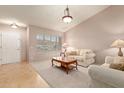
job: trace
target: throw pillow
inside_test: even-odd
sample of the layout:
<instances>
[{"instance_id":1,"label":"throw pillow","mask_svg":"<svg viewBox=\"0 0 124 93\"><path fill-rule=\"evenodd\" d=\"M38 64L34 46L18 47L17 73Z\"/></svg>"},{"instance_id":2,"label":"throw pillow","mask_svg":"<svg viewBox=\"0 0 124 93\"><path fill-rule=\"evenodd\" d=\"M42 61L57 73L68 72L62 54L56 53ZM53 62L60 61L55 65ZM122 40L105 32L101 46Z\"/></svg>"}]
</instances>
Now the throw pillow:
<instances>
[{"instance_id":1,"label":"throw pillow","mask_svg":"<svg viewBox=\"0 0 124 93\"><path fill-rule=\"evenodd\" d=\"M121 57L117 56L119 57L114 57L114 63L124 63L124 57Z\"/></svg>"},{"instance_id":2,"label":"throw pillow","mask_svg":"<svg viewBox=\"0 0 124 93\"><path fill-rule=\"evenodd\" d=\"M111 63L109 67L113 69L115 69L119 70L124 71L124 63Z\"/></svg>"},{"instance_id":3,"label":"throw pillow","mask_svg":"<svg viewBox=\"0 0 124 93\"><path fill-rule=\"evenodd\" d=\"M89 54L89 53L93 53L94 52L90 49L81 49L80 51L80 55Z\"/></svg>"},{"instance_id":4,"label":"throw pillow","mask_svg":"<svg viewBox=\"0 0 124 93\"><path fill-rule=\"evenodd\" d=\"M77 55L77 51L72 51L68 53L70 54L68 55Z\"/></svg>"}]
</instances>

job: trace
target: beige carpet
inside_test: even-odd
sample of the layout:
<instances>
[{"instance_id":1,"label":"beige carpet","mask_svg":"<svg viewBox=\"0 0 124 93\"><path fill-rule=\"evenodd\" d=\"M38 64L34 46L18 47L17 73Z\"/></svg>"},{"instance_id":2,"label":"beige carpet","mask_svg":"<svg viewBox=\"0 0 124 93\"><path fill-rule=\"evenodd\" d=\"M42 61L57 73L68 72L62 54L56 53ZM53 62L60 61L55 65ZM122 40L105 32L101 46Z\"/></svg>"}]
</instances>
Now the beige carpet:
<instances>
[{"instance_id":1,"label":"beige carpet","mask_svg":"<svg viewBox=\"0 0 124 93\"><path fill-rule=\"evenodd\" d=\"M68 75L61 69L54 66L54 67L51 66L51 62L49 61L45 61L43 62L33 62L31 63L32 65L37 71L51 87L58 88L85 88L89 86L89 83L90 79L87 72L87 68L82 67L78 66L78 70L74 70L70 71Z\"/></svg>"}]
</instances>

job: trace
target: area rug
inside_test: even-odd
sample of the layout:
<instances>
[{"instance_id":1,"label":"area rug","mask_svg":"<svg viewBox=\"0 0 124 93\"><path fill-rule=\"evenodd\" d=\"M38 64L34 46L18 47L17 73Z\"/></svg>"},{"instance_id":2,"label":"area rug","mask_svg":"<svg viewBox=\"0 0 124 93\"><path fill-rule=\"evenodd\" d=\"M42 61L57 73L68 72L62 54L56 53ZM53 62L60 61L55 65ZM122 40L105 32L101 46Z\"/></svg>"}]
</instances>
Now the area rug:
<instances>
[{"instance_id":1,"label":"area rug","mask_svg":"<svg viewBox=\"0 0 124 93\"><path fill-rule=\"evenodd\" d=\"M32 65L41 76L50 86L50 87L57 88L85 88L89 86L89 83L90 79L87 73L87 72L86 68L80 67L78 67L78 70L74 70L76 69L70 71L69 74L65 74L67 73L63 70L57 67L56 66L52 67L49 61L44 61L46 62L33 62L31 63Z\"/></svg>"}]
</instances>

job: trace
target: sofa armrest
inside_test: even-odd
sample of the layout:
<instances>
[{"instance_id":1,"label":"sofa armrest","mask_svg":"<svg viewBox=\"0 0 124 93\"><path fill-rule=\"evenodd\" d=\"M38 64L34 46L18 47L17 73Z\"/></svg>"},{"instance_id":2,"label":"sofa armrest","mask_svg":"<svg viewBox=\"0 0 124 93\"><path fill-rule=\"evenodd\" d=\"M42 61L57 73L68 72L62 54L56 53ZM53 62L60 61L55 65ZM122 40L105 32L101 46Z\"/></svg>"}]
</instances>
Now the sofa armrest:
<instances>
[{"instance_id":1,"label":"sofa armrest","mask_svg":"<svg viewBox=\"0 0 124 93\"><path fill-rule=\"evenodd\" d=\"M124 72L122 71L117 70L104 67L95 65L93 65L88 68L88 72L91 78L91 79L95 80L99 82L102 82L113 87L124 87Z\"/></svg>"},{"instance_id":2,"label":"sofa armrest","mask_svg":"<svg viewBox=\"0 0 124 93\"><path fill-rule=\"evenodd\" d=\"M110 64L114 62L114 57L110 56L106 56L105 58L105 62L106 64Z\"/></svg>"}]
</instances>

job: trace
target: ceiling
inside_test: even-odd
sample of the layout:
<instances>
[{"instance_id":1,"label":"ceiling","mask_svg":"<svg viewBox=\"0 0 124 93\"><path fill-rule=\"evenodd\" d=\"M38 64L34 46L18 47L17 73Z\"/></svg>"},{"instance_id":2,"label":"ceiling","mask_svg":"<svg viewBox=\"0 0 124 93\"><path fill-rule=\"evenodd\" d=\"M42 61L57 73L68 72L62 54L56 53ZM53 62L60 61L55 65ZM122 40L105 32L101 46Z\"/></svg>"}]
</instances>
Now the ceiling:
<instances>
[{"instance_id":1,"label":"ceiling","mask_svg":"<svg viewBox=\"0 0 124 93\"><path fill-rule=\"evenodd\" d=\"M0 23L9 24L15 22L20 26L33 25L41 27L63 32L66 31L71 28L82 22L95 15L99 12L105 9L110 6L104 5L70 5L69 7L70 11L70 15L73 16L73 21L69 24L63 23L62 18L64 15L64 10L66 7L66 5L40 5L42 6L36 5L24 5L2 6L1 4L0 9Z\"/></svg>"}]
</instances>

